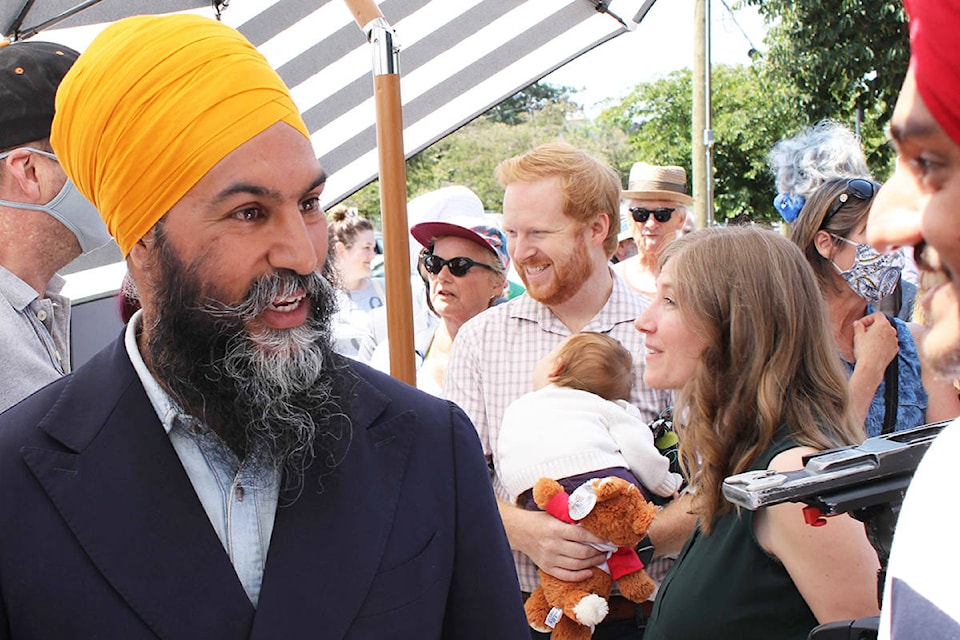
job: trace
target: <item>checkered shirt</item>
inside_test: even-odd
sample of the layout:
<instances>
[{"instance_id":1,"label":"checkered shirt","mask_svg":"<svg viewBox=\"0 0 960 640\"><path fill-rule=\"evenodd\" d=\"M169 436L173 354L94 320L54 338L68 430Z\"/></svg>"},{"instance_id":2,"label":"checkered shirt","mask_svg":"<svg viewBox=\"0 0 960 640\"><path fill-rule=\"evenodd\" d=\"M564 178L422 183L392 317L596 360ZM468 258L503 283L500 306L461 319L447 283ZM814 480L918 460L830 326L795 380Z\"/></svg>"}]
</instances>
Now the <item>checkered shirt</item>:
<instances>
[{"instance_id":1,"label":"checkered shirt","mask_svg":"<svg viewBox=\"0 0 960 640\"><path fill-rule=\"evenodd\" d=\"M492 462L494 492L499 499L510 501L497 471L499 458L497 444L503 413L510 402L533 389L532 376L536 363L572 333L548 307L523 294L507 303L488 309L463 325L456 336L446 372L445 396L460 406L472 420L477 430L486 456ZM643 298L631 291L619 276L611 272L614 281L611 295L599 312L582 330L607 334L618 340L633 354L636 367L636 380L631 399L647 422L654 420L661 409L671 404L671 393L647 388L643 383L645 364L644 336L634 327L634 321L647 304ZM531 592L539 583L536 566L525 554L513 551L522 592Z\"/></svg>"}]
</instances>

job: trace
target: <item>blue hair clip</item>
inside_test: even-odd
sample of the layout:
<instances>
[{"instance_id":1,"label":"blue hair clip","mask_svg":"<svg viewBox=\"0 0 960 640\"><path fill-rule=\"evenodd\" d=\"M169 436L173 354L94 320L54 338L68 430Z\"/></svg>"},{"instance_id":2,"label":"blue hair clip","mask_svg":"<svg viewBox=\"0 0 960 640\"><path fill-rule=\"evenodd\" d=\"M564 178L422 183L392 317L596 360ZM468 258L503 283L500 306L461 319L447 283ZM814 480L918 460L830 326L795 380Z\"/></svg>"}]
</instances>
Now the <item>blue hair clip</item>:
<instances>
[{"instance_id":1,"label":"blue hair clip","mask_svg":"<svg viewBox=\"0 0 960 640\"><path fill-rule=\"evenodd\" d=\"M773 201L774 206L782 217L787 223L791 223L796 220L805 203L805 197L801 195L788 193L780 193Z\"/></svg>"}]
</instances>

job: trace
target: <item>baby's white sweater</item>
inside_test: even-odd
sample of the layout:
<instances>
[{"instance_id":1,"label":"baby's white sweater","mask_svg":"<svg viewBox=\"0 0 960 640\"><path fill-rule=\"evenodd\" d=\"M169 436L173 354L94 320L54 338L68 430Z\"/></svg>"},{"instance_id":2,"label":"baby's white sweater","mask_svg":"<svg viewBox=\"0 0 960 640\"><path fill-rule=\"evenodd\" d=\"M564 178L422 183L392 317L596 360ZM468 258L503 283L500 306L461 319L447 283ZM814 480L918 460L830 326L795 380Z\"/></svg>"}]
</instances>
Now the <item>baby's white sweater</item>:
<instances>
[{"instance_id":1,"label":"baby's white sweater","mask_svg":"<svg viewBox=\"0 0 960 640\"><path fill-rule=\"evenodd\" d=\"M554 385L548 385L542 389L525 394L510 404L504 413L494 466L513 501L542 477L558 479L614 467L627 467L647 489L659 496L669 497L681 486L681 475L669 472L669 461L655 447L652 433L636 408L625 401L609 401L593 393Z\"/></svg>"}]
</instances>

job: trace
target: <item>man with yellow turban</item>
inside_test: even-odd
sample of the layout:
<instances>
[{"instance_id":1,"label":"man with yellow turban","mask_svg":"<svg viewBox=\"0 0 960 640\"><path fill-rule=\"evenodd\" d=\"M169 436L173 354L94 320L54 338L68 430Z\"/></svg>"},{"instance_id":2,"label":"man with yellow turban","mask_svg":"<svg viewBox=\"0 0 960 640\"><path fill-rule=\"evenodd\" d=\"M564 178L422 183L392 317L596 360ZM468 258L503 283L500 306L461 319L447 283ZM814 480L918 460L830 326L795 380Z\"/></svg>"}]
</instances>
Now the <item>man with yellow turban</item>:
<instances>
[{"instance_id":1,"label":"man with yellow turban","mask_svg":"<svg viewBox=\"0 0 960 640\"><path fill-rule=\"evenodd\" d=\"M71 181L98 209L125 256L142 305L117 340L82 367L0 417L0 638L519 638L528 634L516 587L516 578L475 430L461 410L332 353L329 323L336 299L326 278L327 230L320 200L325 178L297 109L278 75L239 33L215 21L193 16L127 18L105 29L79 58L58 90L51 143Z\"/></svg>"},{"instance_id":2,"label":"man with yellow turban","mask_svg":"<svg viewBox=\"0 0 960 640\"><path fill-rule=\"evenodd\" d=\"M897 167L872 204L867 230L868 240L881 252L913 244L919 268L941 282L922 300L930 327L920 347L924 365L946 379L960 379L960 38L960 0L904 0L910 22L911 61L889 126L898 157ZM960 420L955 420L938 435L916 470L904 500L896 526L884 590L879 639L899 640L918 638L932 640L960 638L960 599L956 594L956 578L960 571L960 555L957 551L957 464L960 457Z\"/></svg>"}]
</instances>

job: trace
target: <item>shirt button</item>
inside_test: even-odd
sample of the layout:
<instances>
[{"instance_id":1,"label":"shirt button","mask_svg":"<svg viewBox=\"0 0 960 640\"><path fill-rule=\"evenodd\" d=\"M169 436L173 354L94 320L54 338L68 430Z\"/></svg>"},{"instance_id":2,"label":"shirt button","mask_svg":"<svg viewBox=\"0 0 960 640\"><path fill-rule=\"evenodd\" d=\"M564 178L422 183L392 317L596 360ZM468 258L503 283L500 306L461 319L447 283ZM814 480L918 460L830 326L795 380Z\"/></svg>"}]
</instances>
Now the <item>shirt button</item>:
<instances>
[{"instance_id":1,"label":"shirt button","mask_svg":"<svg viewBox=\"0 0 960 640\"><path fill-rule=\"evenodd\" d=\"M39 321L43 322L46 320L47 316L47 312L44 310L39 310L37 313L37 317Z\"/></svg>"},{"instance_id":2,"label":"shirt button","mask_svg":"<svg viewBox=\"0 0 960 640\"><path fill-rule=\"evenodd\" d=\"M243 485L237 485L235 489L235 494L237 502L242 502L244 498L245 491Z\"/></svg>"}]
</instances>

